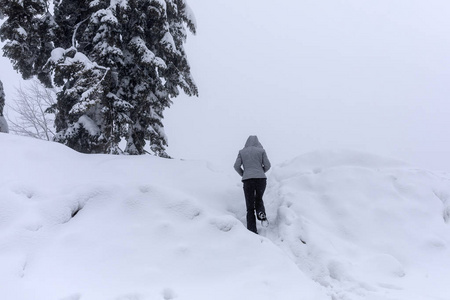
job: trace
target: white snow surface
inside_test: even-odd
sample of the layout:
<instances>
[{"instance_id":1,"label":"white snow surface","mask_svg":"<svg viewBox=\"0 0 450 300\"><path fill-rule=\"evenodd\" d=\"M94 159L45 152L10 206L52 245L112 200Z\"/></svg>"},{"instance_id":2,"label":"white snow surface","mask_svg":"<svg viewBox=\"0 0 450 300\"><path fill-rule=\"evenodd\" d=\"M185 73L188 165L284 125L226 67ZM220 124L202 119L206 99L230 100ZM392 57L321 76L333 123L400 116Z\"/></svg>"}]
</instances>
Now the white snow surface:
<instances>
[{"instance_id":1,"label":"white snow surface","mask_svg":"<svg viewBox=\"0 0 450 300\"><path fill-rule=\"evenodd\" d=\"M245 229L245 207L240 179L232 168L222 169L206 161L169 160L148 156L83 155L59 144L0 133L0 155L2 159L0 177L0 298L11 300L76 300L219 299L392 300L449 300L450 254L450 174L432 172L374 155L349 151L316 151L275 166L269 173L265 200L270 226L266 228L259 227L259 236Z\"/></svg>"}]
</instances>

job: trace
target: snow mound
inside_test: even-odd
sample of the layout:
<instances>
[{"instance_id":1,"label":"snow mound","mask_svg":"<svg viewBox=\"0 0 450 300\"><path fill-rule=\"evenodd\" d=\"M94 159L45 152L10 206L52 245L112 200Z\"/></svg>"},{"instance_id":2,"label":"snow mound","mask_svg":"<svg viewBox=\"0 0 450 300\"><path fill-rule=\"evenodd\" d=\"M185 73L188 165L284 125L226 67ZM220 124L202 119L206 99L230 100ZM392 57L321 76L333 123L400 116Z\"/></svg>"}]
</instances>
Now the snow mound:
<instances>
[{"instance_id":1,"label":"snow mound","mask_svg":"<svg viewBox=\"0 0 450 300\"><path fill-rule=\"evenodd\" d=\"M0 179L0 279L2 283L1 299L16 300L34 299L38 300L169 299L295 299L300 293L311 299L321 299L323 292L320 287L305 276L283 252L266 238L249 233L232 212L244 209L241 193L235 176L218 170L210 164L199 161L184 161L163 159L147 156L81 155L59 144L2 134L0 138L2 164Z\"/></svg>"},{"instance_id":2,"label":"snow mound","mask_svg":"<svg viewBox=\"0 0 450 300\"><path fill-rule=\"evenodd\" d=\"M450 277L450 229L449 225L450 195L450 177L414 168L404 163L368 154L349 151L321 151L303 155L281 165L273 171L266 202L275 218L267 235L289 255L308 276L326 288L333 299L445 299L448 295L448 286L444 278Z\"/></svg>"},{"instance_id":3,"label":"snow mound","mask_svg":"<svg viewBox=\"0 0 450 300\"><path fill-rule=\"evenodd\" d=\"M299 173L305 172L320 173L322 169L336 168L341 167L354 167L374 169L381 168L385 168L406 167L408 164L396 160L382 157L371 154L348 150L341 150L327 151L321 150L323 151L315 151L297 157L280 165L283 169L283 171L277 175L287 177L295 176Z\"/></svg>"},{"instance_id":4,"label":"snow mound","mask_svg":"<svg viewBox=\"0 0 450 300\"><path fill-rule=\"evenodd\" d=\"M231 167L224 171L213 164L202 161L167 160L149 156L83 155L58 144L0 133L0 156L2 160L0 175L0 298L11 300L71 300L226 299L389 300L412 300L445 299L448 295L447 279L450 275L450 180L447 174L437 174L382 157L349 151L322 151L305 154L274 168L270 173L265 200L270 226L258 229L261 235L256 235L245 229L245 206L240 179Z\"/></svg>"}]
</instances>

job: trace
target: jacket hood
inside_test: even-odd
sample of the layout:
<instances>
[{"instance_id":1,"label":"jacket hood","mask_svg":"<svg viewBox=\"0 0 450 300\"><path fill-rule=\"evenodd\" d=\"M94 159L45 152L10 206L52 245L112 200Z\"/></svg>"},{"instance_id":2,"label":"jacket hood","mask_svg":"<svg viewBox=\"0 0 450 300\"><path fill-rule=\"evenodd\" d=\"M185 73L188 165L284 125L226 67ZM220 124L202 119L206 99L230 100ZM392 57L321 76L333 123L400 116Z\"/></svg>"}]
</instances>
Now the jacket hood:
<instances>
[{"instance_id":1,"label":"jacket hood","mask_svg":"<svg viewBox=\"0 0 450 300\"><path fill-rule=\"evenodd\" d=\"M251 135L253 136L249 136L246 142L245 147L256 147L263 148L263 147L259 141L256 135Z\"/></svg>"}]
</instances>

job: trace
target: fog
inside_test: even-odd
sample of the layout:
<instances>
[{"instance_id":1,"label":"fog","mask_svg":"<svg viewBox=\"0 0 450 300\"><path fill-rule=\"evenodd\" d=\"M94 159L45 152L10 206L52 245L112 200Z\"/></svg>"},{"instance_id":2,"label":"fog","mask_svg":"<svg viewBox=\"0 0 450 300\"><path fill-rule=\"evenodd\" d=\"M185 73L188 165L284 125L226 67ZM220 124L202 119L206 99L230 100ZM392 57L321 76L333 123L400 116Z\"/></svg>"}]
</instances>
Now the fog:
<instances>
[{"instance_id":1,"label":"fog","mask_svg":"<svg viewBox=\"0 0 450 300\"><path fill-rule=\"evenodd\" d=\"M450 2L445 0L418 1L412 0L378 1L338 0L307 1L227 0L187 0L197 18L198 28L197 36L188 35L186 50L200 93L198 98L181 95L165 113L165 125L169 143L168 153L176 158L200 159L231 166L239 149L243 146L248 135L257 134L275 165L303 153L319 149L353 149L399 159L421 167L437 170L450 171L450 143L448 135L450 106L448 102L450 91ZM12 101L15 87L20 84L19 76L13 71L7 59L0 58L0 79L4 84L8 104Z\"/></svg>"},{"instance_id":2,"label":"fog","mask_svg":"<svg viewBox=\"0 0 450 300\"><path fill-rule=\"evenodd\" d=\"M172 156L194 159L205 159L230 165L249 134L257 134L274 162L279 163L305 152L321 149L353 149L396 158L424 168L450 171L450 144L447 130L449 126L450 64L450 2L446 1L311 1L287 1L245 0L212 1L188 0L197 17L198 31L197 36L189 36L186 47L192 70L200 91L199 98L179 97L166 113L166 129L169 139L169 152Z\"/></svg>"}]
</instances>

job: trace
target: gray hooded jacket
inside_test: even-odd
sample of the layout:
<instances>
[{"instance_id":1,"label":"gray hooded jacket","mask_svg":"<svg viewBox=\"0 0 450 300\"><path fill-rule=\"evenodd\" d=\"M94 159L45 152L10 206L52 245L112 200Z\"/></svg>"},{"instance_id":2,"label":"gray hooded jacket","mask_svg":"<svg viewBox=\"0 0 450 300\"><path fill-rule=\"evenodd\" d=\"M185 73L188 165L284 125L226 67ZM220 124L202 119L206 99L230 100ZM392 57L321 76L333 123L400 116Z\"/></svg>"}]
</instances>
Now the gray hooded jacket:
<instances>
[{"instance_id":1,"label":"gray hooded jacket","mask_svg":"<svg viewBox=\"0 0 450 300\"><path fill-rule=\"evenodd\" d=\"M242 176L242 180L251 179L262 178L266 178L265 173L270 169L271 165L266 153L262 145L258 140L257 136L249 136L246 143L244 148L240 150L238 156L234 165L234 169Z\"/></svg>"}]
</instances>

